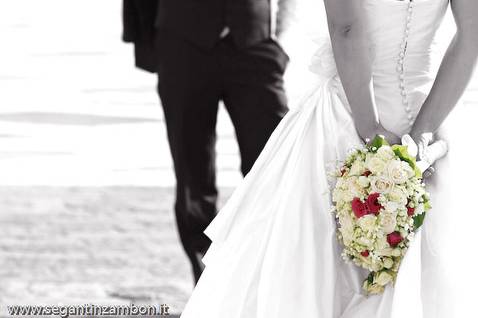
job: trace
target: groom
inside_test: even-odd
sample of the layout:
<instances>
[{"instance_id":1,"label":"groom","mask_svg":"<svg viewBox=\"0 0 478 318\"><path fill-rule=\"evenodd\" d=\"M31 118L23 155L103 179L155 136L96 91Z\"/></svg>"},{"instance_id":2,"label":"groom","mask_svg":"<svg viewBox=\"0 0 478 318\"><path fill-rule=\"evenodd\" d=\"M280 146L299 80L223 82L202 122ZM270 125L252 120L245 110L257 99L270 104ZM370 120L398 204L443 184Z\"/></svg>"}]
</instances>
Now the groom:
<instances>
[{"instance_id":1,"label":"groom","mask_svg":"<svg viewBox=\"0 0 478 318\"><path fill-rule=\"evenodd\" d=\"M124 40L135 44L136 65L140 68L158 74L158 90L164 112L177 183L175 208L177 224L182 244L192 264L195 280L199 279L204 266L201 260L211 241L202 233L216 215L217 194L215 164L216 119L219 101L223 101L234 125L241 155L241 170L244 175L248 173L272 132L287 111L286 98L283 87L283 75L289 58L278 42L285 30L287 0L234 0L124 0Z\"/></svg>"}]
</instances>

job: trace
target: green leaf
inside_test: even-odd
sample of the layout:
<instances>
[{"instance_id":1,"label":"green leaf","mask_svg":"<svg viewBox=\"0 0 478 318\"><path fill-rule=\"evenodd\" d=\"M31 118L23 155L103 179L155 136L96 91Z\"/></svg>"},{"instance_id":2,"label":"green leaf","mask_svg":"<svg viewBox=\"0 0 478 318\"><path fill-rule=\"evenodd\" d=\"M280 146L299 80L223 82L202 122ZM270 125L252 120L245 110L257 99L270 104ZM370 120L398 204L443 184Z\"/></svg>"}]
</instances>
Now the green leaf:
<instances>
[{"instance_id":1,"label":"green leaf","mask_svg":"<svg viewBox=\"0 0 478 318\"><path fill-rule=\"evenodd\" d=\"M373 283L374 273L372 272L368 275L367 280L369 284L372 284Z\"/></svg>"},{"instance_id":2,"label":"green leaf","mask_svg":"<svg viewBox=\"0 0 478 318\"><path fill-rule=\"evenodd\" d=\"M422 212L424 213L417 215L413 217L414 221L414 228L416 229L420 228L423 224L426 214L426 212Z\"/></svg>"},{"instance_id":3,"label":"green leaf","mask_svg":"<svg viewBox=\"0 0 478 318\"><path fill-rule=\"evenodd\" d=\"M429 202L428 200L424 202L424 207L425 211L429 211L432 207L430 201Z\"/></svg>"},{"instance_id":4,"label":"green leaf","mask_svg":"<svg viewBox=\"0 0 478 318\"><path fill-rule=\"evenodd\" d=\"M415 165L415 167L413 167L415 174L416 177L420 179L424 178L423 177L422 171L418 168L419 167Z\"/></svg>"},{"instance_id":5,"label":"green leaf","mask_svg":"<svg viewBox=\"0 0 478 318\"><path fill-rule=\"evenodd\" d=\"M414 158L408 153L408 147L403 145L394 145L393 144L392 149L397 156L402 160L414 164L416 163Z\"/></svg>"},{"instance_id":6,"label":"green leaf","mask_svg":"<svg viewBox=\"0 0 478 318\"><path fill-rule=\"evenodd\" d=\"M369 150L375 152L376 152L376 150L385 145L389 145L389 144L384 137L385 136L378 135L370 142L369 146Z\"/></svg>"}]
</instances>

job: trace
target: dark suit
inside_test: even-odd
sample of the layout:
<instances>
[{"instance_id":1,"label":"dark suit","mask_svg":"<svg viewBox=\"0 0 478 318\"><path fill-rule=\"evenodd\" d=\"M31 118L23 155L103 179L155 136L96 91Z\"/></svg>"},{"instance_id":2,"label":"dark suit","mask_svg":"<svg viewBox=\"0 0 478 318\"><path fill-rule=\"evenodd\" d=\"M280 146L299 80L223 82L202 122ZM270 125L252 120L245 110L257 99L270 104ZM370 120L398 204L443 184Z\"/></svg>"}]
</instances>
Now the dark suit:
<instances>
[{"instance_id":1,"label":"dark suit","mask_svg":"<svg viewBox=\"0 0 478 318\"><path fill-rule=\"evenodd\" d=\"M216 215L217 190L215 183L215 127L219 101L223 100L234 125L242 159L241 168L244 175L249 171L273 130L287 111L286 99L283 87L283 75L289 58L271 36L271 8L268 0L125 0L124 16L125 20L124 40L135 42L136 64L141 68L158 73L158 90L163 106L177 181L176 215L179 232L185 250L192 263L196 281L204 268L200 260L211 241L202 233ZM226 25L230 29L228 36L220 38Z\"/></svg>"}]
</instances>

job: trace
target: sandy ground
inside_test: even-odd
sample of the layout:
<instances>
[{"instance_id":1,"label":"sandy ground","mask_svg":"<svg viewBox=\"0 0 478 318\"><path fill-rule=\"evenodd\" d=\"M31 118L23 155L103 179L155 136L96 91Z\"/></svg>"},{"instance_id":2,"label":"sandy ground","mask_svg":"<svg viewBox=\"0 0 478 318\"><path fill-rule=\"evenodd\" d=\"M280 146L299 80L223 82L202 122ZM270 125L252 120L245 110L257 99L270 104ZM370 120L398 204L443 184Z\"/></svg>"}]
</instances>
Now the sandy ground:
<instances>
[{"instance_id":1,"label":"sandy ground","mask_svg":"<svg viewBox=\"0 0 478 318\"><path fill-rule=\"evenodd\" d=\"M86 303L123 304L131 302L153 304L168 303L177 314L181 311L192 288L192 280L187 262L178 240L172 210L174 180L162 113L155 91L155 76L134 69L132 65L132 48L120 42L120 0L72 0L16 0L0 2L0 36L2 40L0 66L0 316L5 315L8 304L82 304ZM232 127L225 111L221 108L218 123L218 178L223 202L241 178L238 172L239 158ZM477 114L478 83L475 79L466 95L464 104L472 114Z\"/></svg>"},{"instance_id":2,"label":"sandy ground","mask_svg":"<svg viewBox=\"0 0 478 318\"><path fill-rule=\"evenodd\" d=\"M149 304L168 304L176 314L182 309L192 288L192 281L188 264L178 240L171 207L173 200L172 188L150 187L36 187L0 187L0 225L0 303L3 313L7 304L123 304L131 302ZM224 197L230 193L230 189L223 189Z\"/></svg>"}]
</instances>

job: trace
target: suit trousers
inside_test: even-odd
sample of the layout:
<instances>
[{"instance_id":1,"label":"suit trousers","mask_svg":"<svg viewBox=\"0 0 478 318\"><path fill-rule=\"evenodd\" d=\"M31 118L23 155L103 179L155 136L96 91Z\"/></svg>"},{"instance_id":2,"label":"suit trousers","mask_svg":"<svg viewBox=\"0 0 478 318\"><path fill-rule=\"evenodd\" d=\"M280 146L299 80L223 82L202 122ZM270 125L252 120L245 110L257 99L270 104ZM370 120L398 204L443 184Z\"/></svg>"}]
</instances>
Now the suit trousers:
<instances>
[{"instance_id":1,"label":"suit trousers","mask_svg":"<svg viewBox=\"0 0 478 318\"><path fill-rule=\"evenodd\" d=\"M159 29L157 34L158 56L158 91L164 111L169 143L174 165L176 180L176 199L175 208L178 231L185 251L191 262L195 280L198 280L204 267L201 259L210 244L210 240L203 232L217 214L217 196L215 163L216 121L219 102L223 101L234 126L241 156L241 170L244 175L248 173L274 129L288 110L283 84L283 75L288 62L288 56L274 40L269 39L247 48L238 48L230 37L220 39L212 49L206 49L199 47L168 30Z\"/></svg>"}]
</instances>

